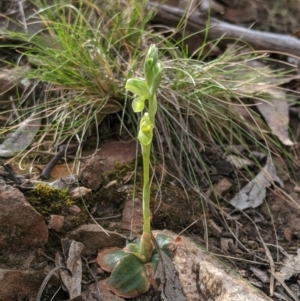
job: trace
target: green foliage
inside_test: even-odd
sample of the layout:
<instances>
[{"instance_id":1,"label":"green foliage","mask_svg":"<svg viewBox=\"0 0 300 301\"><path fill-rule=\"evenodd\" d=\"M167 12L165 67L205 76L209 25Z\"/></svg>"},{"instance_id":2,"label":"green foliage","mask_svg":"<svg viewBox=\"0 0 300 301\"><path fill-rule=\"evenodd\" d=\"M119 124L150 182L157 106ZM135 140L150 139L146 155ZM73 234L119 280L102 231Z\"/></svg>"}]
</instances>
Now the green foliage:
<instances>
[{"instance_id":1,"label":"green foliage","mask_svg":"<svg viewBox=\"0 0 300 301\"><path fill-rule=\"evenodd\" d=\"M71 1L67 0L50 2L42 0L34 0L37 7L35 16L40 18L45 28L32 35L14 32L6 32L5 36L9 39L17 39L23 46L17 48L29 61L32 68L28 68L25 76L33 83L16 104L16 108L7 109L9 122L6 127L0 128L0 137L12 129L34 111L38 111L42 115L47 126L43 127L36 139L35 151L44 151L71 139L81 143L92 131L97 132L99 123L109 114L123 111L125 94L124 83L143 50L143 40L145 36L145 27L150 18L152 13L145 9L147 1L138 1L130 0L125 3L121 0L113 1L104 1L88 0ZM34 97L32 102L30 94L34 89ZM0 47L8 47L3 43ZM150 32L146 34L151 36Z\"/></svg>"},{"instance_id":2,"label":"green foliage","mask_svg":"<svg viewBox=\"0 0 300 301\"><path fill-rule=\"evenodd\" d=\"M147 292L151 284L155 283L154 275L158 266L159 260L158 250L154 249L150 260L146 262L142 262L138 256L131 252L131 251L140 249L141 240L140 239L128 245L124 249L112 248L108 248L101 251L98 255L97 261L105 271L112 272L108 280L108 285L109 289L119 296L127 298L131 298L135 297L139 294ZM167 236L163 234L158 234L155 238L160 251L165 252L171 259L174 255L172 251L175 249L177 243Z\"/></svg>"},{"instance_id":3,"label":"green foliage","mask_svg":"<svg viewBox=\"0 0 300 301\"><path fill-rule=\"evenodd\" d=\"M221 147L224 152L227 145L238 144L244 146L246 155L254 148L266 152L270 151L279 154L285 151L278 142L255 122L257 114L250 105L244 105L244 99L252 99L259 96L253 94L251 90L241 89L246 83L259 84L273 80L274 73L265 73L246 65L259 57L253 53L240 54L239 49L228 51L214 60L205 62L189 57L186 51L181 51L178 45L184 45L184 40L175 42L171 37L167 39L147 25L153 13L146 8L147 1L128 0L125 5L123 1L102 1L100 6L97 0L61 1L56 0L50 6L46 1L36 0L37 10L36 15L41 18L44 28L34 35L8 32L5 37L17 39L25 43L17 50L28 58L33 67L26 76L43 91L39 96L36 88L33 96L27 91L14 106L3 113L9 114L7 126L0 128L0 137L3 137L35 110L42 114L44 126L35 140L34 151L53 151L54 147L66 141L75 140L80 143L89 135L98 131L98 126L106 115L122 111L120 118L129 120L131 133L136 127L137 119L128 106L126 90L124 86L138 96L132 101L133 112L143 112L149 96L157 89L157 83L161 81L158 107L153 107L153 111L157 113L157 127L161 133L156 137L151 132L152 125L144 121L139 136L143 143L149 143L154 138L155 153L159 153L160 162L171 162L172 172L187 186L198 187L199 173L204 179L205 185L211 185L206 164L201 156L201 152ZM141 58L145 53L145 47L154 41L159 46L162 53L159 64L157 50L151 49L146 63ZM232 107L245 107L253 123L246 122ZM174 30L174 34L185 26L183 19L178 28ZM159 72L160 67L164 69L164 74ZM29 90L35 90L30 85ZM203 53L201 47L198 52ZM203 44L203 48L209 45Z\"/></svg>"},{"instance_id":4,"label":"green foliage","mask_svg":"<svg viewBox=\"0 0 300 301\"><path fill-rule=\"evenodd\" d=\"M108 280L108 286L115 294L119 296L128 298L137 296L139 294L147 292L150 287L150 283L147 276L144 265L140 261L137 257L130 254L124 253L124 257L119 260L117 265L115 266L111 275Z\"/></svg>"}]
</instances>

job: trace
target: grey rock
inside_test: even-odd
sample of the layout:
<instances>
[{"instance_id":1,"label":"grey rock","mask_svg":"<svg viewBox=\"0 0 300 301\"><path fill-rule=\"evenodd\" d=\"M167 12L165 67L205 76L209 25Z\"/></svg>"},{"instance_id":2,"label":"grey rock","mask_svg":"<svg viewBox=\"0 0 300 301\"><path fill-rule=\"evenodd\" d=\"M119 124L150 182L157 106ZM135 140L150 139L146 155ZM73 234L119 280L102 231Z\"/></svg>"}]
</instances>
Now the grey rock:
<instances>
[{"instance_id":1,"label":"grey rock","mask_svg":"<svg viewBox=\"0 0 300 301\"><path fill-rule=\"evenodd\" d=\"M4 141L0 146L0 157L13 157L16 153L21 151L27 148L32 142L35 136L39 130L41 123L41 115L37 113L32 113L32 115L21 123L20 123L18 128L13 132L9 133Z\"/></svg>"},{"instance_id":2,"label":"grey rock","mask_svg":"<svg viewBox=\"0 0 300 301\"><path fill-rule=\"evenodd\" d=\"M173 259L174 266L178 273L179 279L183 288L183 291L188 301L199 300L232 301L271 301L270 298L256 290L240 277L227 269L218 261L207 253L200 247L187 238L181 236L182 240L181 245L178 246ZM163 230L165 231L153 231L156 233L163 233L175 239L176 235L169 231Z\"/></svg>"}]
</instances>

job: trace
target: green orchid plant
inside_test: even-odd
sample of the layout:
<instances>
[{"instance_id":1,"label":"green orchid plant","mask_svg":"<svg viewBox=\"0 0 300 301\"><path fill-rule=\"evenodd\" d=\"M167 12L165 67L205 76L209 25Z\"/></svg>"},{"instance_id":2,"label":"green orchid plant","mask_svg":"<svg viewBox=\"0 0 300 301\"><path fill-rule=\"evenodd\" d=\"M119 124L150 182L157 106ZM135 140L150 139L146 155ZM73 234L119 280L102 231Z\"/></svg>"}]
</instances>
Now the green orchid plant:
<instances>
[{"instance_id":1,"label":"green orchid plant","mask_svg":"<svg viewBox=\"0 0 300 301\"><path fill-rule=\"evenodd\" d=\"M157 100L156 95L162 76L162 67L158 60L158 50L155 45L151 45L148 51L144 64L144 74L145 78L131 78L127 80L125 88L131 92L136 96L132 103L133 111L137 113L145 111L140 121L138 137L142 149L143 163L143 217L144 221L143 228L143 232L140 238L133 243L127 244L124 249L114 248L108 248L100 251L97 258L97 262L103 270L111 272L108 282L108 287L112 292L121 297L128 298L132 298L141 293L147 292L151 285L156 286L154 275L159 262L159 250L155 249L151 236L150 205L150 155L153 136L153 132L155 125L155 116L157 109ZM158 234L155 238L157 247L171 258L178 242L163 234Z\"/></svg>"}]
</instances>

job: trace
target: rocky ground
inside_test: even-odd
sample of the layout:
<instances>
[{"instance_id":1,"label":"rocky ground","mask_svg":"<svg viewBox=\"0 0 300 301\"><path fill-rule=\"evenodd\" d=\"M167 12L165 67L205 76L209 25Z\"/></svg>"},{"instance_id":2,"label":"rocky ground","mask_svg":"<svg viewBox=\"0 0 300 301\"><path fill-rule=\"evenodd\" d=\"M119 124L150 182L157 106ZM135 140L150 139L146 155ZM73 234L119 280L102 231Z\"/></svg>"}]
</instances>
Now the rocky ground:
<instances>
[{"instance_id":1,"label":"rocky ground","mask_svg":"<svg viewBox=\"0 0 300 301\"><path fill-rule=\"evenodd\" d=\"M127 239L140 233L142 225L141 202L141 189L137 189L133 204L133 166L130 162L135 156L135 143L112 142L105 144L96 156L86 161L79 174L79 180L76 175L69 176L65 165L58 165L51 173L52 179L47 184L35 183L40 181L28 178L26 174L17 176L17 183L4 177L9 183L1 189L0 202L1 283L0 300L35 300L38 293L38 300L49 300L55 295L54 300L122 300L118 297L110 295L105 286L106 273L102 271L95 261L99 250L110 246L123 247ZM169 300L182 300L171 298L174 291L174 275L178 273L187 300L237 300L237 295L240 300L268 300L269 286L273 275L278 280L272 300L280 300L281 282L290 288L294 288L298 284L294 272L282 271L282 263L289 259L294 262L294 270L298 267L297 255L299 236L299 225L298 220L300 212L296 204L288 203L276 199L276 190L268 192L269 209L266 204L256 209L245 210L245 215L233 214L231 207L220 199L225 219L219 217L213 204L204 204L199 201L199 196L191 191L187 194L170 176L166 176L166 180L161 189L162 198L153 197L159 192L160 188L153 184L152 208L154 229L167 229L179 234L183 229L188 228L181 236L188 236L203 247L198 247L185 238L178 248L174 262L176 271L172 270L164 275L170 282ZM221 176L216 182L216 187L222 195L227 197L234 192L234 178ZM80 267L71 280L74 285L62 282L60 275L69 260L74 260ZM161 300L156 291L151 291L133 300ZM298 194L287 181L287 191L295 200L299 200ZM239 222L240 228L231 228L230 215ZM274 258L274 272L270 271L269 256ZM113 150L127 148L123 157ZM100 298L94 282L100 282ZM126 163L113 169L115 161ZM251 284L263 291L266 295L261 295ZM270 217L268 210L272 211L273 221ZM215 258L220 259L225 265L220 264ZM69 190L61 190L62 186ZM205 245L210 254L206 253ZM75 245L73 250L69 245ZM230 226L223 225L224 221ZM110 162L107 166L104 162Z\"/></svg>"}]
</instances>

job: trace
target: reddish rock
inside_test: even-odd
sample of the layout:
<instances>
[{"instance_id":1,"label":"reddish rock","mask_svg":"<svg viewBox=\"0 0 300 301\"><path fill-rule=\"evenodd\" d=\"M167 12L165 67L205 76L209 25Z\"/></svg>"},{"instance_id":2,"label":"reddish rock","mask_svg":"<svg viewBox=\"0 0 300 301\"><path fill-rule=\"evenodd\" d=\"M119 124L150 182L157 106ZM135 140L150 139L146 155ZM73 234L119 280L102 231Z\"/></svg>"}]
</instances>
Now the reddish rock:
<instances>
[{"instance_id":1,"label":"reddish rock","mask_svg":"<svg viewBox=\"0 0 300 301\"><path fill-rule=\"evenodd\" d=\"M14 252L19 252L43 246L48 241L48 230L43 218L25 199L24 195L17 189L9 187L5 190L0 190L0 250Z\"/></svg>"},{"instance_id":2,"label":"reddish rock","mask_svg":"<svg viewBox=\"0 0 300 301\"><path fill-rule=\"evenodd\" d=\"M88 160L86 164L82 169L80 172L79 177L80 182L86 187L94 191L99 190L101 183L102 185L101 165L101 161L99 157L98 156L94 156L94 157Z\"/></svg>"},{"instance_id":3,"label":"reddish rock","mask_svg":"<svg viewBox=\"0 0 300 301\"><path fill-rule=\"evenodd\" d=\"M124 164L130 162L135 159L136 155L136 142L134 141L127 142L115 141L102 144L100 149L97 152L91 159L87 160L85 165L82 169L79 175L79 179L82 184L86 187L91 189L94 191L99 189L101 185L102 181L102 176L101 172L103 171L107 172L113 170L116 163Z\"/></svg>"},{"instance_id":4,"label":"reddish rock","mask_svg":"<svg viewBox=\"0 0 300 301\"><path fill-rule=\"evenodd\" d=\"M98 151L97 155L101 159L102 163L102 170L105 171L109 171L113 170L116 163L123 164L125 164L134 160L136 156L136 142L137 141L133 140L128 142L118 141L114 141L105 143L101 145L101 149Z\"/></svg>"},{"instance_id":5,"label":"reddish rock","mask_svg":"<svg viewBox=\"0 0 300 301\"><path fill-rule=\"evenodd\" d=\"M126 238L121 235L117 233L108 231L109 236L105 233L95 224L91 224L87 225L83 225L78 228L71 233L68 238L84 244L84 248L81 254L85 254L89 255L94 254L100 250L104 248L111 247L113 246L123 248L126 243Z\"/></svg>"},{"instance_id":6,"label":"reddish rock","mask_svg":"<svg viewBox=\"0 0 300 301\"><path fill-rule=\"evenodd\" d=\"M143 227L143 220L142 201L136 197L133 204L132 200L129 196L126 201L122 216L122 223L121 225L122 229L128 230L131 231L132 229L132 233L136 235L141 234Z\"/></svg>"},{"instance_id":7,"label":"reddish rock","mask_svg":"<svg viewBox=\"0 0 300 301\"><path fill-rule=\"evenodd\" d=\"M46 276L46 274L42 271L33 270L27 271L10 270L0 269L0 301L25 300L35 300L40 286ZM54 284L55 286L59 285L59 279L54 275L50 281L51 283L48 287Z\"/></svg>"},{"instance_id":8,"label":"reddish rock","mask_svg":"<svg viewBox=\"0 0 300 301\"><path fill-rule=\"evenodd\" d=\"M64 222L64 216L56 215L52 215L51 214L50 219L48 226L49 229L52 229L57 232L60 232L61 228L62 229Z\"/></svg>"}]
</instances>

